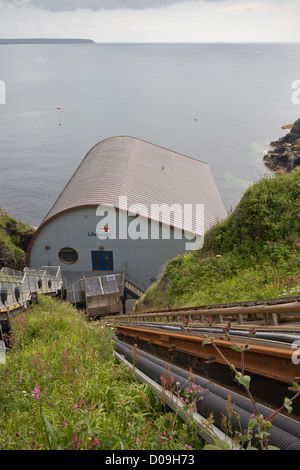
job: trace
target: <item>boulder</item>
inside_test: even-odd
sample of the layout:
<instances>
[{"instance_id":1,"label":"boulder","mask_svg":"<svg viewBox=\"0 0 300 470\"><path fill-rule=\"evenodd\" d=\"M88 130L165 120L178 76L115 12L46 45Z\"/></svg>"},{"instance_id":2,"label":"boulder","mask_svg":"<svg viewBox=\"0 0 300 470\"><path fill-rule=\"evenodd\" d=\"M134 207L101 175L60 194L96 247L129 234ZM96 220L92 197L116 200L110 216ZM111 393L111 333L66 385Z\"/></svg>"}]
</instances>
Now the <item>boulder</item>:
<instances>
[{"instance_id":1,"label":"boulder","mask_svg":"<svg viewBox=\"0 0 300 470\"><path fill-rule=\"evenodd\" d=\"M276 141L272 141L270 145L273 149L268 151L264 158L264 162L267 167L271 170L277 172L291 172L300 165L300 118L292 125L283 126L284 129L290 129L290 132L285 136L281 138Z\"/></svg>"}]
</instances>

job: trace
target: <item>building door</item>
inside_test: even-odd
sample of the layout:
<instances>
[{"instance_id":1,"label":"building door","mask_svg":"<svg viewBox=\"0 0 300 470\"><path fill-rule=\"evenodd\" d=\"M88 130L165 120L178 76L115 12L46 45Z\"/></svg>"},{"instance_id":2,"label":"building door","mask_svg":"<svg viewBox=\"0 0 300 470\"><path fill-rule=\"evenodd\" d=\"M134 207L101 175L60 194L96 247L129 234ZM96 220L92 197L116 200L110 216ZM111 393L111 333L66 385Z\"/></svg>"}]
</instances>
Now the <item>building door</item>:
<instances>
[{"instance_id":1,"label":"building door","mask_svg":"<svg viewBox=\"0 0 300 470\"><path fill-rule=\"evenodd\" d=\"M93 270L99 270L104 271L113 270L113 252L111 251L92 251L92 260Z\"/></svg>"}]
</instances>

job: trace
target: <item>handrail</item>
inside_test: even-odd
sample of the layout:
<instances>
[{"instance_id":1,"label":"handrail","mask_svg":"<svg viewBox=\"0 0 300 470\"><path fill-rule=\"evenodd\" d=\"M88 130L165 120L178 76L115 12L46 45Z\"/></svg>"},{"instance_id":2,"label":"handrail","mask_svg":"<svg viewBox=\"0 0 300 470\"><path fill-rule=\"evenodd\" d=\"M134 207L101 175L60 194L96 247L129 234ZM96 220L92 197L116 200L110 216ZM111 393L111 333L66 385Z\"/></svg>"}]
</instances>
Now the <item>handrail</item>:
<instances>
[{"instance_id":1,"label":"handrail","mask_svg":"<svg viewBox=\"0 0 300 470\"><path fill-rule=\"evenodd\" d=\"M164 322L181 322L184 317L190 322L195 321L205 324L207 318L214 318L216 324L224 324L224 317L233 318L238 324L243 325L245 316L254 318L259 317L263 319L265 325L272 325L277 326L279 321L280 315L297 317L298 322L300 319L300 297L287 298L277 299L279 303L274 303L270 306L263 303L254 306L251 302L240 303L235 306L229 306L226 304L216 307L212 306L200 307L194 307L179 309L174 309L162 311L137 313L131 313L124 315L116 315L113 317L106 317L106 319L114 323L122 322L126 323L155 322L159 323Z\"/></svg>"},{"instance_id":2,"label":"handrail","mask_svg":"<svg viewBox=\"0 0 300 470\"><path fill-rule=\"evenodd\" d=\"M125 285L126 280L127 281L132 284L141 291L144 292L147 290L147 284L139 279L134 275L130 272L128 271L126 267L124 267L123 272L123 279L122 279L124 284L121 285Z\"/></svg>"},{"instance_id":3,"label":"handrail","mask_svg":"<svg viewBox=\"0 0 300 470\"><path fill-rule=\"evenodd\" d=\"M37 269L24 268L24 271L19 271L5 267L0 270L0 312L10 310L26 304L33 293L44 293L57 292L62 289L62 280L60 267L46 266L42 266L41 268Z\"/></svg>"}]
</instances>

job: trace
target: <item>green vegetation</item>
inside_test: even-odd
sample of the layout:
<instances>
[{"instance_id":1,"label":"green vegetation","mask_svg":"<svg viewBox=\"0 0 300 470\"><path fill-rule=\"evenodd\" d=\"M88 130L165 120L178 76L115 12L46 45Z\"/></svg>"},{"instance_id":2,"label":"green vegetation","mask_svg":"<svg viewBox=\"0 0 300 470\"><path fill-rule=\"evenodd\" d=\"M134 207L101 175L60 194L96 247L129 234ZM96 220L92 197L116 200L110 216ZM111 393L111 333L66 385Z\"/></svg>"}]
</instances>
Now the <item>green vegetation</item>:
<instances>
[{"instance_id":1,"label":"green vegetation","mask_svg":"<svg viewBox=\"0 0 300 470\"><path fill-rule=\"evenodd\" d=\"M199 449L203 444L193 429L182 422L180 418L161 403L157 404L149 387L135 380L132 372L123 364L117 363L113 355L114 345L112 329L97 322L86 322L83 316L67 303L61 303L46 297L41 297L39 305L14 317L12 327L11 348L6 351L6 364L0 364L0 450L32 449L36 450L53 449L71 450L82 449L119 450L152 449L164 450L179 449Z\"/></svg>"},{"instance_id":2,"label":"green vegetation","mask_svg":"<svg viewBox=\"0 0 300 470\"><path fill-rule=\"evenodd\" d=\"M151 286L136 306L136 311L183 306L214 304L300 295L300 168L288 174L263 178L248 188L234 212L223 221L215 226L206 234L204 246L201 250L177 257L169 262L159 282Z\"/></svg>"},{"instance_id":3,"label":"green vegetation","mask_svg":"<svg viewBox=\"0 0 300 470\"><path fill-rule=\"evenodd\" d=\"M0 450L32 449L37 450L52 449L75 450L80 449L119 450L173 450L202 449L204 445L192 426L185 425L176 413L172 412L161 402L157 403L150 387L135 380L134 373L123 364L117 362L114 356L113 329L99 322L87 322L83 316L67 303L61 303L42 296L39 304L12 319L11 347L6 351L5 364L0 364ZM138 304L138 309L147 309L253 300L300 294L300 169L285 175L263 178L248 189L233 213L207 233L203 249L170 260L159 283L151 286ZM24 226L0 211L0 241L4 240L16 255L15 248L21 245ZM266 434L271 420L258 423L259 414L249 423L249 427L259 424L261 445L267 447ZM236 370L236 378L249 394L250 377ZM251 433L239 437L241 443L249 443ZM299 397L300 387L296 384L295 399ZM223 448L225 444L216 442L214 448ZM283 405L287 408L292 404L288 401Z\"/></svg>"},{"instance_id":4,"label":"green vegetation","mask_svg":"<svg viewBox=\"0 0 300 470\"><path fill-rule=\"evenodd\" d=\"M35 229L24 223L20 222L16 219L8 215L4 210L0 208L0 267L8 267L19 270L23 270L25 263L25 253L30 240L34 232Z\"/></svg>"}]
</instances>

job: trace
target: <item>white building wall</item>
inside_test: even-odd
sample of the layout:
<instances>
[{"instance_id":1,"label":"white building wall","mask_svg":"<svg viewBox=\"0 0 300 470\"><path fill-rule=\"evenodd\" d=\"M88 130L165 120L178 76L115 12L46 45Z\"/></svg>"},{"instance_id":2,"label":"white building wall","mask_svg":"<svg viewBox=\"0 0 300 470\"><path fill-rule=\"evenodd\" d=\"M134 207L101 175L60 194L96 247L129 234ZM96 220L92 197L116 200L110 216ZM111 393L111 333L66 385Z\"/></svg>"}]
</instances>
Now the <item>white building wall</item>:
<instances>
[{"instance_id":1,"label":"white building wall","mask_svg":"<svg viewBox=\"0 0 300 470\"><path fill-rule=\"evenodd\" d=\"M150 227L148 239L131 240L127 235L127 239L118 239L109 238L102 240L95 236L97 226L101 227L100 217L96 215L96 208L86 208L71 211L57 217L47 224L38 234L32 246L30 257L30 267L35 268L45 265L60 266L63 276L67 278L68 283L74 282L82 276L101 275L122 272L124 267L136 277L148 285L151 283L151 279L158 277L168 261L185 251L186 241L183 236L179 239L174 239L174 232L179 238L182 231L171 229L171 235L169 239L158 239L154 240L150 238ZM113 271L106 271L93 270L91 251L99 251L99 247L103 247L104 251L113 251ZM75 249L78 254L78 261L73 264L66 264L61 261L58 254L63 247L69 247ZM128 217L127 228L133 219ZM151 222L147 221L148 227Z\"/></svg>"}]
</instances>

